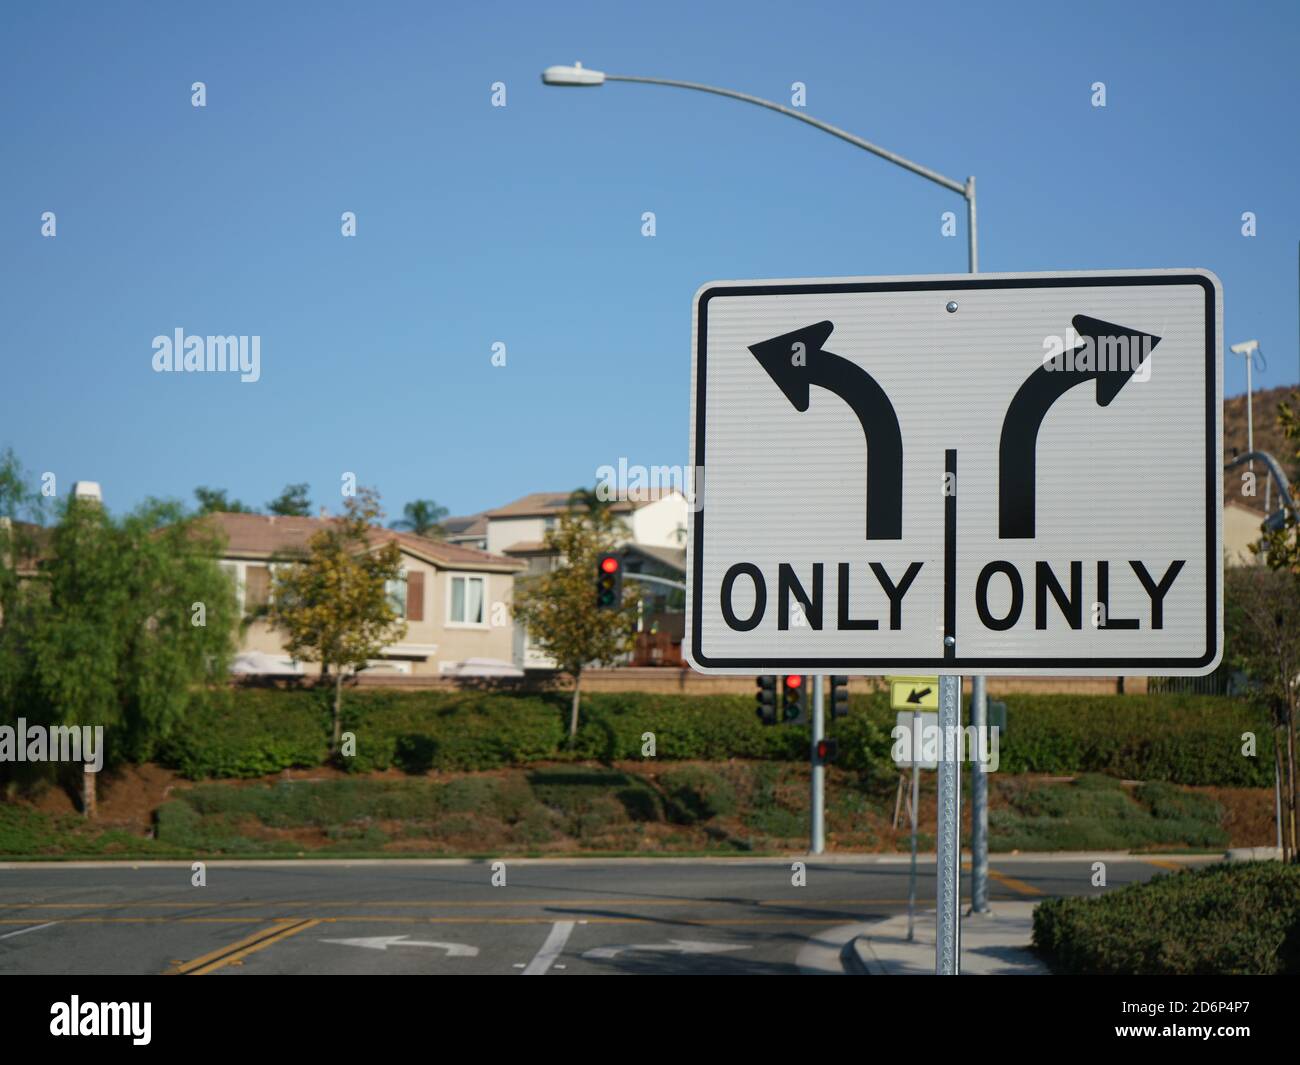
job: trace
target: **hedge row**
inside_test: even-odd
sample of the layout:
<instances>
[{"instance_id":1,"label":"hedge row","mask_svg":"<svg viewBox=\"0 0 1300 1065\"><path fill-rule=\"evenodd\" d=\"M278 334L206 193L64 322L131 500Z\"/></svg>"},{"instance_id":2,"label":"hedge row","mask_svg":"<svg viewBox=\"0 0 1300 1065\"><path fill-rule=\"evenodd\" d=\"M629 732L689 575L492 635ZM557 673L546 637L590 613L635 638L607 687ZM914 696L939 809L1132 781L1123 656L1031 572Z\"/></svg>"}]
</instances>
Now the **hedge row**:
<instances>
[{"instance_id":1,"label":"hedge row","mask_svg":"<svg viewBox=\"0 0 1300 1065\"><path fill-rule=\"evenodd\" d=\"M808 756L809 729L786 726L764 727L755 719L753 699L742 695L687 696L634 693L595 693L584 697L580 731L572 749L566 745L567 696L560 694L507 694L476 692L348 692L344 728L356 734L356 754L344 763L356 772L397 768L414 774L432 769L473 771L563 758L610 761L641 758L646 733L654 733L655 757L668 760L802 760ZM1025 695L1009 697L1009 731L1000 744L1000 772L1070 774L1093 772L1126 778L1227 786L1272 786L1271 734L1266 718L1246 702L1213 697L1170 695L1124 696ZM328 758L328 705L324 693L310 691L235 690L214 692L158 750L158 760L191 778L260 776L287 768L319 766ZM883 695L855 696L849 717L831 723L830 733L839 742L839 765L888 779L893 772L889 757L894 716ZM1257 755L1242 755L1244 732L1258 736Z\"/></svg>"},{"instance_id":2,"label":"hedge row","mask_svg":"<svg viewBox=\"0 0 1300 1065\"><path fill-rule=\"evenodd\" d=\"M1160 876L1145 884L1133 884L1095 898L1061 898L1042 902L1035 908L1033 941L1056 972L1099 975L1300 974L1300 867L1264 862L1219 864L1202 869Z\"/></svg>"}]
</instances>

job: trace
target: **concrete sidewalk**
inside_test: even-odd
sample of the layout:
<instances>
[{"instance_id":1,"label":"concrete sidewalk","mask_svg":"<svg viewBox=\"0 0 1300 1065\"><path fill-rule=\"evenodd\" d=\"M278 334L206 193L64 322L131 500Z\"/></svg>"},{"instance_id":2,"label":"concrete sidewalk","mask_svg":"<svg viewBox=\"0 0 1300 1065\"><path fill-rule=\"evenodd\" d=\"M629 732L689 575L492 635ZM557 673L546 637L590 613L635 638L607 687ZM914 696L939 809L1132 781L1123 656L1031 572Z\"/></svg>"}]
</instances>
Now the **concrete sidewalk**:
<instances>
[{"instance_id":1,"label":"concrete sidewalk","mask_svg":"<svg viewBox=\"0 0 1300 1065\"><path fill-rule=\"evenodd\" d=\"M963 915L961 923L961 945L960 973L974 975L1047 975L1050 971L1030 950L1034 902L1012 901L994 903L991 914L979 916ZM917 911L914 940L907 941L907 915L901 914L872 925L845 946L843 960L849 969L860 974L883 975L933 975L935 964L935 910Z\"/></svg>"}]
</instances>

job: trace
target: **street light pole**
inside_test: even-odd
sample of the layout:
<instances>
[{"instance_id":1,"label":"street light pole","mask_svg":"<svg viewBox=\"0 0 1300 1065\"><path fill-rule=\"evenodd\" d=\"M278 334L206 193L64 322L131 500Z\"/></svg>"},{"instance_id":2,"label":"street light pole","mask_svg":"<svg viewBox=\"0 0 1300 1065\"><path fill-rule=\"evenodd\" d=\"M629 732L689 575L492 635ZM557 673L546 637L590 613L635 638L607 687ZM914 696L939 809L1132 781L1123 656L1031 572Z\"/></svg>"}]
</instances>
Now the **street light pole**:
<instances>
[{"instance_id":1,"label":"street light pole","mask_svg":"<svg viewBox=\"0 0 1300 1065\"><path fill-rule=\"evenodd\" d=\"M609 74L575 64L571 66L551 66L541 74L544 85L596 87L610 81L657 85L703 92L753 104L803 122L963 196L967 205L969 273L978 273L976 182L972 175L961 183L835 126L773 101L715 86L671 79ZM960 951L957 906L960 884L960 767L954 754L938 763L939 808L937 829L939 886L936 917L936 971L947 975L959 972ZM961 677L941 676L941 726L960 728ZM819 770L814 745L813 758L813 797L814 853L817 849L817 830L823 823ZM987 781L982 788L976 786L973 798L973 815L977 822L987 827ZM975 678L978 705L984 706L983 678ZM981 862L976 854L973 869L983 872L987 869L987 850ZM976 885L974 898L986 898L986 889ZM987 830L975 837L986 848ZM820 694L822 678L817 676L815 683Z\"/></svg>"},{"instance_id":2,"label":"street light pole","mask_svg":"<svg viewBox=\"0 0 1300 1065\"><path fill-rule=\"evenodd\" d=\"M555 66L546 69L541 76L544 84L555 86L594 87L609 82L619 82L658 85L709 93L748 103L774 111L814 127L963 196L967 203L969 272L978 273L976 185L974 176L968 177L964 184L835 126L822 121L793 108L759 97L716 86L672 79L610 74L576 65L571 67Z\"/></svg>"}]
</instances>

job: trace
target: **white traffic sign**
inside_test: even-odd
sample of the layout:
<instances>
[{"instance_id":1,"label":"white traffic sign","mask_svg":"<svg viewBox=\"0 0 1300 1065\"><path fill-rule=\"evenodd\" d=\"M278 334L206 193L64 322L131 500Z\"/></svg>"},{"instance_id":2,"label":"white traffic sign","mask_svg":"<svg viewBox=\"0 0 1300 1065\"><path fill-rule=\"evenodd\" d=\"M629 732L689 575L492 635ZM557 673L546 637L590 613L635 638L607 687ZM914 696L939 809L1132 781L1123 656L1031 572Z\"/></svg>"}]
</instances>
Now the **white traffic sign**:
<instances>
[{"instance_id":1,"label":"white traffic sign","mask_svg":"<svg viewBox=\"0 0 1300 1065\"><path fill-rule=\"evenodd\" d=\"M1222 295L1217 277L1202 269L1161 271L719 282L703 286L695 300L691 427L697 498L691 526L685 651L693 667L705 673L1204 674L1218 665L1222 642Z\"/></svg>"}]
</instances>

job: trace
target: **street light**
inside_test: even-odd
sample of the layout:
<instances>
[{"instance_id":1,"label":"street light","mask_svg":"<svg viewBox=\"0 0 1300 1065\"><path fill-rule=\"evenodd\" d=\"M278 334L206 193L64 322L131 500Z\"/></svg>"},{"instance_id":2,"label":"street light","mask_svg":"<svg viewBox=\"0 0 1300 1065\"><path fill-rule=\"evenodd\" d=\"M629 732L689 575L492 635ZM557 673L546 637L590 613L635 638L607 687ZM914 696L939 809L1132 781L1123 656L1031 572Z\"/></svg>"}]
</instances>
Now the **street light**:
<instances>
[{"instance_id":1,"label":"street light","mask_svg":"<svg viewBox=\"0 0 1300 1065\"><path fill-rule=\"evenodd\" d=\"M693 90L731 98L772 110L821 130L963 196L967 207L969 272L978 273L976 186L973 175L961 183L800 111L756 96L704 84L670 79L617 75L591 70L576 63L572 66L551 66L542 73L542 82L548 86L593 87L612 81L659 85ZM987 913L987 780L984 773L975 772L972 790L972 912ZM939 958L945 959L942 971L955 974L958 937L955 911L937 922L936 969L940 968ZM821 812L824 804L824 764L820 758L812 759L812 853L821 853L823 844ZM940 771L939 796L941 809L961 809L957 767L954 762L950 771ZM940 852L951 860L938 862L940 878L952 884L951 899L957 898L960 873L957 841L951 840L953 846L940 846ZM972 677L971 723L979 729L984 728L987 704L985 677ZM815 675L812 739L814 750L823 738L824 677ZM949 826L941 815L941 827L959 835L959 817ZM957 699L960 703L960 682L958 678Z\"/></svg>"},{"instance_id":2,"label":"street light","mask_svg":"<svg viewBox=\"0 0 1300 1065\"><path fill-rule=\"evenodd\" d=\"M966 200L968 223L968 260L970 273L978 272L975 177L968 177L964 183L952 179L856 136L844 130L814 118L799 111L765 99L723 88L697 83L668 79L610 74L587 68L576 62L572 66L558 65L546 68L541 75L545 85L564 87L596 87L608 82L625 82L660 85L687 89L719 95L764 107L815 127L961 195Z\"/></svg>"},{"instance_id":3,"label":"street light","mask_svg":"<svg viewBox=\"0 0 1300 1065\"><path fill-rule=\"evenodd\" d=\"M1252 339L1247 341L1231 345L1230 351L1234 354L1244 357L1246 362L1247 382L1248 452L1254 452L1253 437L1253 397L1252 368L1259 350L1259 341ZM1266 485L1267 496L1265 510L1267 514L1271 509L1271 480ZM1249 468L1252 472L1254 467L1252 459ZM1263 354L1259 354L1263 370Z\"/></svg>"}]
</instances>

